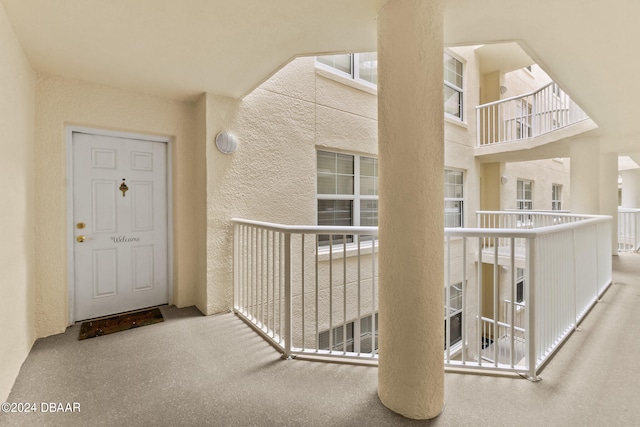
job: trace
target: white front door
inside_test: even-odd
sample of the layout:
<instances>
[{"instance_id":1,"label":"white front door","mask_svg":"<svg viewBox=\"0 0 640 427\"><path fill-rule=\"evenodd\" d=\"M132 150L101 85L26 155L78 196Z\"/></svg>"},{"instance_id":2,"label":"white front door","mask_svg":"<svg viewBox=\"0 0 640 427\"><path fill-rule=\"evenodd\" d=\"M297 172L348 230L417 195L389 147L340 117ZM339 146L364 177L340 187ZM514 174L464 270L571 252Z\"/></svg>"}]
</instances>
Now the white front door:
<instances>
[{"instance_id":1,"label":"white front door","mask_svg":"<svg viewBox=\"0 0 640 427\"><path fill-rule=\"evenodd\" d=\"M73 166L74 290L75 320L81 320L168 303L167 182L167 143L76 132L72 133Z\"/></svg>"}]
</instances>

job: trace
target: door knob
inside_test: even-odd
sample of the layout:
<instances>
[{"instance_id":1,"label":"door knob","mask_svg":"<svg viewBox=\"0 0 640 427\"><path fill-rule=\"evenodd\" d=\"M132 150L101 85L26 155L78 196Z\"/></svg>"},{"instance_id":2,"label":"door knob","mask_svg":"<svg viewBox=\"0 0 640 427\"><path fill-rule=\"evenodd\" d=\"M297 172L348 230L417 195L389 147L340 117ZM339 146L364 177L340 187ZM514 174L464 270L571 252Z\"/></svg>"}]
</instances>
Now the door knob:
<instances>
[{"instance_id":1,"label":"door knob","mask_svg":"<svg viewBox=\"0 0 640 427\"><path fill-rule=\"evenodd\" d=\"M78 235L80 236L77 236L76 240L81 243L85 241L86 239L87 238L83 235Z\"/></svg>"}]
</instances>

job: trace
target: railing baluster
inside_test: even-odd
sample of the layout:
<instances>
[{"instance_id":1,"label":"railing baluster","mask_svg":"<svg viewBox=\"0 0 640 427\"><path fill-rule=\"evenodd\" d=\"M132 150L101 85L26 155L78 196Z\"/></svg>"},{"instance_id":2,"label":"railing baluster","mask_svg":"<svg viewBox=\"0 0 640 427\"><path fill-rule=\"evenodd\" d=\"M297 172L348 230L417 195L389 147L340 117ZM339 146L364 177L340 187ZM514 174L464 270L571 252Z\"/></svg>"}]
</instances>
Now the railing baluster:
<instances>
[{"instance_id":1,"label":"railing baluster","mask_svg":"<svg viewBox=\"0 0 640 427\"><path fill-rule=\"evenodd\" d=\"M477 326L477 351L478 365L482 367L482 347L484 335L483 330L484 323L482 320L482 312L483 300L482 302L483 272L482 262L483 256L483 250L482 237L478 237L478 252L477 275L476 279L478 296L478 313L477 317L478 321Z\"/></svg>"},{"instance_id":2,"label":"railing baluster","mask_svg":"<svg viewBox=\"0 0 640 427\"><path fill-rule=\"evenodd\" d=\"M305 286L305 250L306 252L305 243L305 234L301 234L301 314L302 342L301 348L304 349L306 348L305 337L306 337L305 318L306 318L305 311L305 303L306 299Z\"/></svg>"},{"instance_id":3,"label":"railing baluster","mask_svg":"<svg viewBox=\"0 0 640 427\"><path fill-rule=\"evenodd\" d=\"M371 341L372 357L376 356L376 342L377 330L376 314L377 310L376 295L377 278L376 271L376 261L377 257L375 240L372 239L372 247L371 251L372 269L372 299L371 297L372 303L371 315L372 323L371 321L372 328Z\"/></svg>"},{"instance_id":4,"label":"railing baluster","mask_svg":"<svg viewBox=\"0 0 640 427\"><path fill-rule=\"evenodd\" d=\"M451 333L450 329L451 325L450 320L451 307L450 302L451 270L451 237L446 235L445 278L446 278L445 285L445 332L446 354L445 359L447 363L451 361Z\"/></svg>"},{"instance_id":5,"label":"railing baluster","mask_svg":"<svg viewBox=\"0 0 640 427\"><path fill-rule=\"evenodd\" d=\"M316 234L315 255L315 348L317 352L319 349L319 247L320 245L319 240L319 236L320 235Z\"/></svg>"},{"instance_id":6,"label":"railing baluster","mask_svg":"<svg viewBox=\"0 0 640 427\"><path fill-rule=\"evenodd\" d=\"M500 336L498 335L499 329L498 325L499 317L499 283L500 266L499 263L499 242L494 241L494 254L493 277L493 336L494 364L497 368L499 360L498 353Z\"/></svg>"},{"instance_id":7,"label":"railing baluster","mask_svg":"<svg viewBox=\"0 0 640 427\"><path fill-rule=\"evenodd\" d=\"M462 239L462 303L462 323L461 340L463 344L461 354L461 361L464 366L466 363L466 359L467 351L466 347L467 339L467 326L468 322L467 299L466 295L467 291L467 264L466 260L467 250L467 238L465 235Z\"/></svg>"},{"instance_id":8,"label":"railing baluster","mask_svg":"<svg viewBox=\"0 0 640 427\"><path fill-rule=\"evenodd\" d=\"M292 303L291 280L292 267L291 260L291 233L285 234L284 251L284 268L285 272L284 285L284 290L285 294L284 299L285 318L284 335L284 358L291 358L292 342Z\"/></svg>"},{"instance_id":9,"label":"railing baluster","mask_svg":"<svg viewBox=\"0 0 640 427\"><path fill-rule=\"evenodd\" d=\"M510 262L511 284L511 293L510 314L511 318L510 325L510 365L512 369L515 364L515 328L514 328L516 320L515 316L516 312L517 292L515 258L515 240L512 236L510 239Z\"/></svg>"},{"instance_id":10,"label":"railing baluster","mask_svg":"<svg viewBox=\"0 0 640 427\"><path fill-rule=\"evenodd\" d=\"M347 235L343 235L343 252L342 256L343 272L343 328L343 352L346 353L347 351L347 343L348 339L347 334L347 268L346 264L347 258L347 247L346 245ZM355 336L353 338L355 341Z\"/></svg>"},{"instance_id":11,"label":"railing baluster","mask_svg":"<svg viewBox=\"0 0 640 427\"><path fill-rule=\"evenodd\" d=\"M357 241L357 319L361 319L361 255L361 238L358 238ZM354 337L354 351L360 355L361 351L361 332L359 337ZM372 236L372 256L373 258L373 245L374 241ZM373 329L370 333L374 334Z\"/></svg>"},{"instance_id":12,"label":"railing baluster","mask_svg":"<svg viewBox=\"0 0 640 427\"><path fill-rule=\"evenodd\" d=\"M332 353L333 352L334 342L333 315L333 242L334 236L332 233L329 237L329 301L329 352Z\"/></svg>"}]
</instances>

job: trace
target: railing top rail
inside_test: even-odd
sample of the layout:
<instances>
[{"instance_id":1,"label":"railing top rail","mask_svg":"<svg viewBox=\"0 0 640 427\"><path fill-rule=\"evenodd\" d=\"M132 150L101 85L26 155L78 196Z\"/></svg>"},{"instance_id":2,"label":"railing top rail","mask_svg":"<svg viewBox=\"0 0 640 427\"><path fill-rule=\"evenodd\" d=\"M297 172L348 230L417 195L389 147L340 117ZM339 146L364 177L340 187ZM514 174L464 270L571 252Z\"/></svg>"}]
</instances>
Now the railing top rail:
<instances>
[{"instance_id":1,"label":"railing top rail","mask_svg":"<svg viewBox=\"0 0 640 427\"><path fill-rule=\"evenodd\" d=\"M628 208L618 207L618 212L621 213L640 213L640 208Z\"/></svg>"},{"instance_id":2,"label":"railing top rail","mask_svg":"<svg viewBox=\"0 0 640 427\"><path fill-rule=\"evenodd\" d=\"M233 224L237 224L254 226L278 232L303 234L334 234L338 235L342 234L351 235L378 235L378 227L346 226L323 226L301 225L289 225L236 218L232 218L231 221Z\"/></svg>"},{"instance_id":3,"label":"railing top rail","mask_svg":"<svg viewBox=\"0 0 640 427\"><path fill-rule=\"evenodd\" d=\"M604 215L584 215L582 220L572 222L526 229L490 228L445 228L445 236L458 237L494 237L533 238L547 234L569 230L582 227L589 224L612 221L612 217ZM531 211L522 211L526 213Z\"/></svg>"},{"instance_id":4,"label":"railing top rail","mask_svg":"<svg viewBox=\"0 0 640 427\"><path fill-rule=\"evenodd\" d=\"M553 81L540 88L534 91L519 95L514 96L507 98L501 99L488 103L476 106L476 109L479 109L495 105L502 103L511 101L523 98L534 95L555 84Z\"/></svg>"},{"instance_id":5,"label":"railing top rail","mask_svg":"<svg viewBox=\"0 0 640 427\"><path fill-rule=\"evenodd\" d=\"M588 218L597 217L599 215L581 214L572 213L569 211L560 211L548 210L546 211L538 210L506 209L508 210L496 211L476 211L476 214L501 215L538 215L543 216L566 217Z\"/></svg>"},{"instance_id":6,"label":"railing top rail","mask_svg":"<svg viewBox=\"0 0 640 427\"><path fill-rule=\"evenodd\" d=\"M477 211L477 213L489 213L502 212L513 213L520 212L545 213L552 214L554 215L560 213L565 214L569 214L572 212L569 210L537 210L539 209L533 210L526 210L526 211L522 209L513 208L511 209L505 209L501 211Z\"/></svg>"},{"instance_id":7,"label":"railing top rail","mask_svg":"<svg viewBox=\"0 0 640 427\"><path fill-rule=\"evenodd\" d=\"M603 215L581 215L582 220L578 221L535 228L529 229L507 228L444 228L445 236L456 237L490 237L533 238L546 234L578 228L588 224L602 222L612 221L612 217ZM361 227L343 226L339 227L329 226L288 225L234 218L230 221L235 224L254 226L273 231L297 234L372 235L378 235L378 227ZM573 216L566 214L558 214L561 216ZM521 211L526 214L534 211ZM501 213L499 210L494 213Z\"/></svg>"}]
</instances>

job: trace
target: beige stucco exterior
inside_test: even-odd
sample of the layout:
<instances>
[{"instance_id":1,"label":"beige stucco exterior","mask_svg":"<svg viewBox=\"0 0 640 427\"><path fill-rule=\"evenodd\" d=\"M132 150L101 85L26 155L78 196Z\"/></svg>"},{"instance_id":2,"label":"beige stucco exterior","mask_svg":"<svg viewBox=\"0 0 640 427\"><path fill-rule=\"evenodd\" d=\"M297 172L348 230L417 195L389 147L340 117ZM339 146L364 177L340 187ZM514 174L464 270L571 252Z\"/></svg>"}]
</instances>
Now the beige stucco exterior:
<instances>
[{"instance_id":1,"label":"beige stucco exterior","mask_svg":"<svg viewBox=\"0 0 640 427\"><path fill-rule=\"evenodd\" d=\"M233 298L232 253L232 228L229 220L233 217L288 224L316 224L316 149L325 148L349 153L377 155L376 97L368 91L345 85L316 70L313 57L295 59L242 101L207 94L207 204L208 220L207 257L207 313L231 310ZM231 131L238 136L238 149L233 155L226 155L216 150L214 139L220 131Z\"/></svg>"},{"instance_id":2,"label":"beige stucco exterior","mask_svg":"<svg viewBox=\"0 0 640 427\"><path fill-rule=\"evenodd\" d=\"M34 245L35 240L34 215L35 198L34 189L35 170L34 157L35 76L7 19L3 7L0 3L0 57L2 61L0 68L0 148L0 194L2 198L2 207L0 211L0 233L3 237L0 244L0 287L2 294L0 301L0 367L0 400L4 401L9 392L21 365L28 354L36 337L34 273L35 264Z\"/></svg>"}]
</instances>

